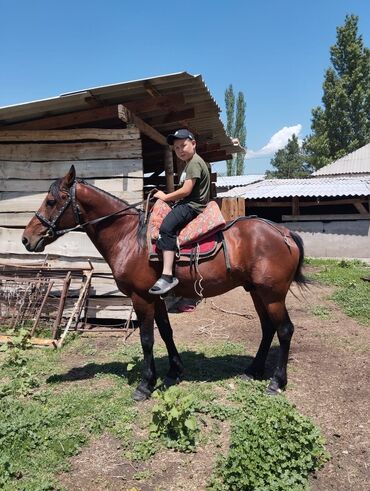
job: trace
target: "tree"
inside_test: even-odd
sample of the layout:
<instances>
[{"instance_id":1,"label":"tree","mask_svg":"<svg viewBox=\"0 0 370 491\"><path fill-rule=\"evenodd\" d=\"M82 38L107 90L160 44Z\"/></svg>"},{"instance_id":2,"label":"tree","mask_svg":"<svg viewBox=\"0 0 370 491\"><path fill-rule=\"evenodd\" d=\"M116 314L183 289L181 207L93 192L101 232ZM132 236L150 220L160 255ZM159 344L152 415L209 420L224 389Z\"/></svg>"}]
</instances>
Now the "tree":
<instances>
[{"instance_id":1,"label":"tree","mask_svg":"<svg viewBox=\"0 0 370 491\"><path fill-rule=\"evenodd\" d=\"M235 113L235 97L233 87L231 84L225 91L225 101L227 120L227 128L226 126L227 133L230 137L238 139L241 146L245 147L246 141L245 114L246 103L244 98L244 94L239 91L236 104L236 116ZM227 176L236 175L242 175L244 172L244 154L240 153L234 158L227 161Z\"/></svg>"},{"instance_id":2,"label":"tree","mask_svg":"<svg viewBox=\"0 0 370 491\"><path fill-rule=\"evenodd\" d=\"M237 101L236 110L236 116L234 133L234 137L238 139L241 146L245 148L246 140L245 115L245 111L246 105L243 92L239 92ZM244 163L245 153L238 153L236 157L234 166L236 175L244 175Z\"/></svg>"},{"instance_id":3,"label":"tree","mask_svg":"<svg viewBox=\"0 0 370 491\"><path fill-rule=\"evenodd\" d=\"M231 84L226 90L225 93L225 101L227 120L227 133L229 136L233 136L234 120L235 98L233 88ZM227 176L234 175L233 168L233 159L229 159L231 160L227 160Z\"/></svg>"},{"instance_id":4,"label":"tree","mask_svg":"<svg viewBox=\"0 0 370 491\"><path fill-rule=\"evenodd\" d=\"M330 58L332 65L326 72L323 87L322 107L315 107L312 112L312 134L305 139L304 148L309 162L313 168L317 169L365 145L370 142L370 50L363 43L362 36L358 36L358 17L354 15L347 15L343 26L337 28L337 43L330 48Z\"/></svg>"},{"instance_id":5,"label":"tree","mask_svg":"<svg viewBox=\"0 0 370 491\"><path fill-rule=\"evenodd\" d=\"M299 145L297 136L294 133L284 148L277 151L271 161L271 165L277 169L275 171L266 171L266 178L278 178L283 179L307 177L311 171L305 162L305 157Z\"/></svg>"}]
</instances>

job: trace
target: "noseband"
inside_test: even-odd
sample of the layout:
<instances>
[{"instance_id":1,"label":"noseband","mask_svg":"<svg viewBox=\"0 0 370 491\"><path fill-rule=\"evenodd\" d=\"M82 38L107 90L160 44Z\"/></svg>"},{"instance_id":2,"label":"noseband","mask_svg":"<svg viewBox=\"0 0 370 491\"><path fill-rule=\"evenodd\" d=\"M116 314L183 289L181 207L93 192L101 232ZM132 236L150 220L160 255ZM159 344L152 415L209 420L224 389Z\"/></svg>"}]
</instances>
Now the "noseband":
<instances>
[{"instance_id":1,"label":"noseband","mask_svg":"<svg viewBox=\"0 0 370 491\"><path fill-rule=\"evenodd\" d=\"M48 238L57 238L69 232L79 230L83 230L86 225L92 225L133 208L140 213L142 210L136 209L137 205L142 205L143 201L129 205L124 208L110 214L91 220L84 222L82 220L80 209L76 199L76 188L77 182L88 184L82 180L76 180L72 185L66 201L55 217L51 220L48 219L39 212L38 211L34 214L40 221L44 225L47 227L47 231L44 236ZM75 219L76 225L73 227L65 229L57 229L57 223L70 204L71 204ZM96 187L89 184L89 186Z\"/></svg>"}]
</instances>

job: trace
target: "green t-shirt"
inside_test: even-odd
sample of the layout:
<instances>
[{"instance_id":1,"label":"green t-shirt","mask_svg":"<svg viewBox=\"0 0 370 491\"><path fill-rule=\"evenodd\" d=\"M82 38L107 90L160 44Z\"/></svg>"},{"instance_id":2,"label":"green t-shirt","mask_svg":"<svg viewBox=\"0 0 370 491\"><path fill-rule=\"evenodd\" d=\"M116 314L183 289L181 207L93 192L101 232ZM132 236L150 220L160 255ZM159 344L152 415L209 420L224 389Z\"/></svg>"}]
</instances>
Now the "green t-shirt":
<instances>
[{"instance_id":1,"label":"green t-shirt","mask_svg":"<svg viewBox=\"0 0 370 491\"><path fill-rule=\"evenodd\" d=\"M190 179L197 179L190 195L181 200L181 203L185 203L192 207L200 214L209 202L210 194L210 170L208 166L200 156L195 153L191 160L187 164L184 170L185 176L185 180Z\"/></svg>"}]
</instances>

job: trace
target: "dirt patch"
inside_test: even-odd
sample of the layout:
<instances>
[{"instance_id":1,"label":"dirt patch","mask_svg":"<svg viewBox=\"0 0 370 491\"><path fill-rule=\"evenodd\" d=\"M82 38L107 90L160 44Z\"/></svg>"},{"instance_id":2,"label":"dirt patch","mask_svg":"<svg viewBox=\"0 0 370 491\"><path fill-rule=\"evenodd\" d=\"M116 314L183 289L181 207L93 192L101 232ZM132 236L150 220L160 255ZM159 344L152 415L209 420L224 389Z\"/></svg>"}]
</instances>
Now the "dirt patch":
<instances>
[{"instance_id":1,"label":"dirt patch","mask_svg":"<svg viewBox=\"0 0 370 491\"><path fill-rule=\"evenodd\" d=\"M346 490L364 491L369 489L370 473L370 419L369 406L370 394L369 373L370 329L345 316L336 305L328 299L331 288L315 285L302 297L297 289L292 290L298 297L289 294L287 304L295 329L292 343L288 375L289 379L286 395L302 413L312 418L324 434L332 459L311 481L311 491ZM128 490L135 486L140 491L153 490L205 489L205 485L215 461L216 449L210 444L200 448L196 454L186 455L169 451L163 452L137 469L122 460L122 452L117 441L106 435L82 451L80 455L74 458L72 471L61 479L68 490ZM212 343L218 341L240 342L244 344L247 356L254 356L260 341L259 321L250 297L243 289L237 289L222 296L202 302L193 313L170 314L176 343L180 346L195 347L200 343ZM136 333L130 338L130 342L137 342L139 337ZM138 481L134 476L145 477ZM156 341L161 343L157 332Z\"/></svg>"}]
</instances>

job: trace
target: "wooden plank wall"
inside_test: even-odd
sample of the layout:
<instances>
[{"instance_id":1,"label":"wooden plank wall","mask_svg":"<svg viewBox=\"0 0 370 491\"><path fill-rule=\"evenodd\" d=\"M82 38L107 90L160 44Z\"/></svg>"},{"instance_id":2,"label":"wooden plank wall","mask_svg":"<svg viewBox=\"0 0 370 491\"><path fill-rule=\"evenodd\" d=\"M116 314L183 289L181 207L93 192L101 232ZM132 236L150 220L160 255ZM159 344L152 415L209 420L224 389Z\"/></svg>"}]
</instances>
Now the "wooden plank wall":
<instances>
[{"instance_id":1,"label":"wooden plank wall","mask_svg":"<svg viewBox=\"0 0 370 491\"><path fill-rule=\"evenodd\" d=\"M28 254L21 242L23 230L35 212L40 206L51 183L67 173L73 163L77 176L110 193L131 203L143 200L143 165L140 132L136 127L118 129L85 128L60 130L18 130L2 129L0 133L0 260L22 263L29 263L37 259L38 261L47 254L52 258L53 267L59 264L67 265L76 261L86 264L87 257L96 263L100 272L108 272L109 268L104 262L100 255L84 233L70 233L49 246L43 255ZM116 290L112 282L107 287L108 291Z\"/></svg>"}]
</instances>

